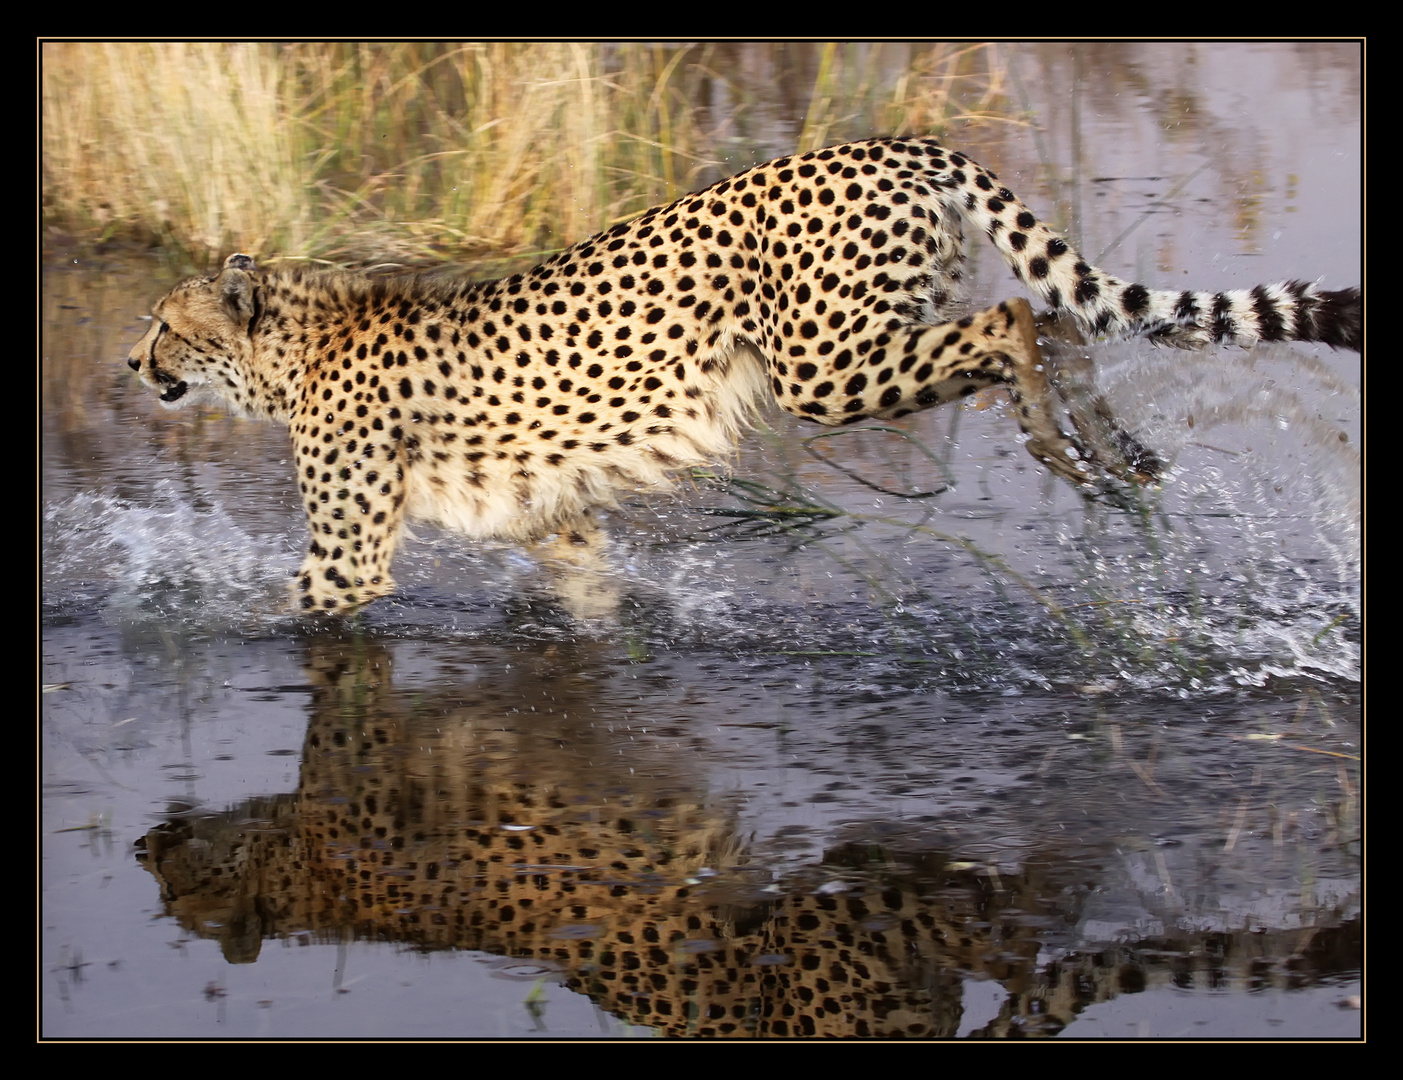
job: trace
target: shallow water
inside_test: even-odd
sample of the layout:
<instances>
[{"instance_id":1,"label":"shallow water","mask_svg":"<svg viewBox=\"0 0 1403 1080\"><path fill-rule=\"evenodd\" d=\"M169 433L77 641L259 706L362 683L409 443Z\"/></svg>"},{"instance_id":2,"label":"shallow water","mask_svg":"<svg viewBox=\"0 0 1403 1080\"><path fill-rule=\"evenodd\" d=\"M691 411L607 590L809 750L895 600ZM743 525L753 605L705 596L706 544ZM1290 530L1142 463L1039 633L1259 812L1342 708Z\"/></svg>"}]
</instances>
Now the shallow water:
<instances>
[{"instance_id":1,"label":"shallow water","mask_svg":"<svg viewBox=\"0 0 1403 1080\"><path fill-rule=\"evenodd\" d=\"M996 401L815 440L816 430L771 413L730 466L741 486L703 483L631 503L614 517L613 617L582 623L565 612L546 571L528 553L417 528L395 563L401 592L352 623L309 623L282 610L303 538L285 431L222 417L160 412L120 362L168 275L151 265L78 260L45 267L42 476L42 1033L51 1036L618 1036L662 1033L1142 1036L1356 1036L1362 958L1360 368L1358 357L1305 346L1184 356L1136 344L1093 348L1098 387L1175 470L1139 513L1088 503L1038 470ZM1339 45L1029 47L1012 58L1035 113L1030 126L958 141L1044 215L1066 210L1084 250L1110 269L1163 285L1230 286L1317 275L1334 288L1360 280L1359 51ZM1014 289L991 249L976 243L975 296L987 302Z\"/></svg>"}]
</instances>

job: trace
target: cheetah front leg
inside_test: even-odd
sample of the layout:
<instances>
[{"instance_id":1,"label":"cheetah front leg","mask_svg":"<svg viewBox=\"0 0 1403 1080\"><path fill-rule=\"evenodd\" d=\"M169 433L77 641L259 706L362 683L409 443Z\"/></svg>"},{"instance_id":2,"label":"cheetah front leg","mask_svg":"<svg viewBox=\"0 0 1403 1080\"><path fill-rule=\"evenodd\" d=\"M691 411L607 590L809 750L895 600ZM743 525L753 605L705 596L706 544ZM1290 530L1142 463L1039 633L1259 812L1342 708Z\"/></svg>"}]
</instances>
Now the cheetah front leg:
<instances>
[{"instance_id":1,"label":"cheetah front leg","mask_svg":"<svg viewBox=\"0 0 1403 1080\"><path fill-rule=\"evenodd\" d=\"M294 439L310 536L306 555L292 587L295 605L302 610L343 614L396 589L389 569L404 518L406 491L404 463L395 459L403 452L390 446L343 446L317 439Z\"/></svg>"}]
</instances>

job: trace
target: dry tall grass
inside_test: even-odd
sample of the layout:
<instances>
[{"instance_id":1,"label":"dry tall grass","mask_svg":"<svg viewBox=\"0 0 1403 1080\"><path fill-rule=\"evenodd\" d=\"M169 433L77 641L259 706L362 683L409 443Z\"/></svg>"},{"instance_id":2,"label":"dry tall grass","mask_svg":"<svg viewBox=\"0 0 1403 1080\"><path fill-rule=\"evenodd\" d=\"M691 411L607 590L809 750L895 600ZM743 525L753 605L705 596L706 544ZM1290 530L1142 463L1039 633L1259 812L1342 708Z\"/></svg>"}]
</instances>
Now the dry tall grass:
<instances>
[{"instance_id":1,"label":"dry tall grass","mask_svg":"<svg viewBox=\"0 0 1403 1080\"><path fill-rule=\"evenodd\" d=\"M1000 68L991 46L835 45L461 44L93 43L59 42L42 45L42 167L46 224L87 239L136 238L170 248L203 266L231 250L329 260L536 257L772 154L808 149L839 139L885 133L938 132L952 120L992 114L999 104Z\"/></svg>"}]
</instances>

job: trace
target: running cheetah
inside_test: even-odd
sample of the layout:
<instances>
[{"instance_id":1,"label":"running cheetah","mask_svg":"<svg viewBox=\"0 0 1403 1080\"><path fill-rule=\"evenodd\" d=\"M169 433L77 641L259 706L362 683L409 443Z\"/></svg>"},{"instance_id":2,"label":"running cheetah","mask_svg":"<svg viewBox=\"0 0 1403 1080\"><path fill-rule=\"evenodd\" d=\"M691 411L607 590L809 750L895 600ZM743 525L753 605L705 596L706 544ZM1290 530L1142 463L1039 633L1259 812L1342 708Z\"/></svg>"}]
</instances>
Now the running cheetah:
<instances>
[{"instance_id":1,"label":"running cheetah","mask_svg":"<svg viewBox=\"0 0 1403 1080\"><path fill-rule=\"evenodd\" d=\"M230 255L218 275L184 280L153 306L153 323L127 360L167 406L209 402L290 425L311 539L294 588L304 610L346 612L395 589L389 566L405 519L431 520L472 537L592 543L595 509L612 504L619 491L654 486L674 470L723 456L767 392L786 410L826 426L901 416L999 384L1010 390L1029 453L1070 482L1092 488L1107 476L1152 481L1158 462L1098 407L1111 438L1061 430L1062 403L1047 379L1030 304L1017 298L952 322L944 321L964 261L962 222L987 235L1036 298L1096 335L1140 335L1186 349L1217 342L1314 341L1361 350L1361 291L1292 282L1218 293L1151 290L1092 267L979 164L926 138L857 141L763 164L578 243L527 272L491 282L258 268L247 254Z\"/></svg>"}]
</instances>

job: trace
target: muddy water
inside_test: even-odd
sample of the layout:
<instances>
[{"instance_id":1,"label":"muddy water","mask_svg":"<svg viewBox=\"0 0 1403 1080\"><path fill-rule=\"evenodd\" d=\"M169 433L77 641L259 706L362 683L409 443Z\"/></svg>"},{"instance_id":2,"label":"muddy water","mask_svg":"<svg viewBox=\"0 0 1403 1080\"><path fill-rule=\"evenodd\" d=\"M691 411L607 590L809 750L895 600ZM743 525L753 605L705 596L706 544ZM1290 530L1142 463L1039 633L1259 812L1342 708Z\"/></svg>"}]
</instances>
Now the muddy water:
<instances>
[{"instance_id":1,"label":"muddy water","mask_svg":"<svg viewBox=\"0 0 1403 1080\"><path fill-rule=\"evenodd\" d=\"M530 1036L767 1035L1347 1036L1361 1032L1361 678L1360 361L1301 346L1185 357L1135 344L1092 349L1099 386L1175 471L1139 513L1086 503L1038 471L997 401L828 438L774 413L742 446L726 485L699 482L627 505L614 519L613 616L581 623L528 553L417 529L395 565L401 592L352 623L310 623L283 613L284 586L304 540L284 431L219 416L160 413L120 362L169 273L152 264L79 260L45 267L42 393L42 1027L47 1036ZM1221 287L1306 276L1340 287L1360 280L1360 67L1349 46L1113 46L1020 48L1008 57L1029 125L951 135L1106 267L1161 286ZM977 299L1016 291L991 250L975 244Z\"/></svg>"}]
</instances>

